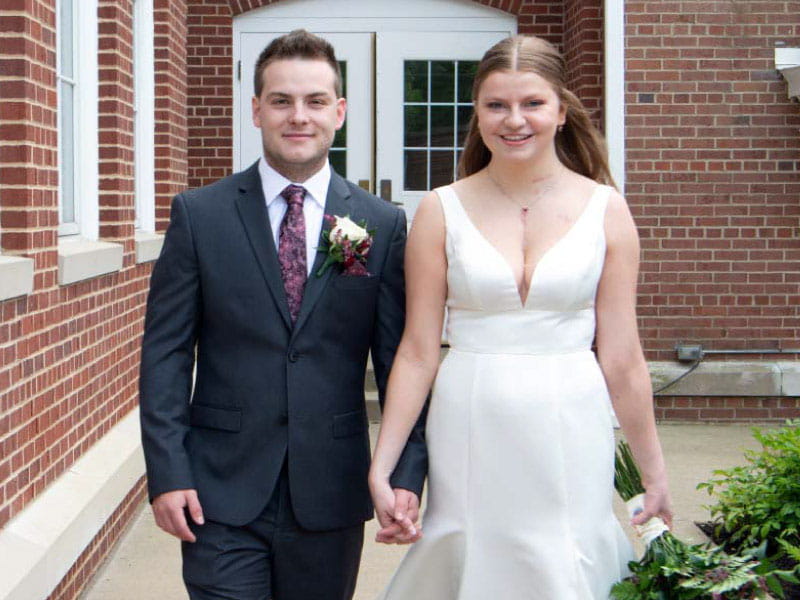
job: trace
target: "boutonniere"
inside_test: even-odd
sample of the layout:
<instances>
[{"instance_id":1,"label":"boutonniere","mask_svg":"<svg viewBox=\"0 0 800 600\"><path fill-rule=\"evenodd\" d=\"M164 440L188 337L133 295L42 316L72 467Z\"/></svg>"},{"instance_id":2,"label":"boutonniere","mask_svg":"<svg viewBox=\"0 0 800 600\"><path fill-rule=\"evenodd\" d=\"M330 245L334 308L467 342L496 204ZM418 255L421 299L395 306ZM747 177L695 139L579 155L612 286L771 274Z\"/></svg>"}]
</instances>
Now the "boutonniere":
<instances>
[{"instance_id":1,"label":"boutonniere","mask_svg":"<svg viewBox=\"0 0 800 600\"><path fill-rule=\"evenodd\" d=\"M368 230L364 220L357 224L347 216L342 217L325 214L324 218L330 225L330 229L323 230L322 235L323 244L321 248L327 255L323 264L316 274L320 278L333 263L342 263L342 275L353 276L365 276L369 274L365 266L368 254L373 241L374 229Z\"/></svg>"}]
</instances>

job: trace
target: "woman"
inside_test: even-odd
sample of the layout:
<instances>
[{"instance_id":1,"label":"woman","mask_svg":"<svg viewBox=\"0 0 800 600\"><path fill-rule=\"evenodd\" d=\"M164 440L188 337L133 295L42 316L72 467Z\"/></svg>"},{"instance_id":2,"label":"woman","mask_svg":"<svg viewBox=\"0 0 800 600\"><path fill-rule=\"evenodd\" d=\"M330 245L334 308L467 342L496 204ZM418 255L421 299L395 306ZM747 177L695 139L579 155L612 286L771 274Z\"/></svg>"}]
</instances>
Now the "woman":
<instances>
[{"instance_id":1,"label":"woman","mask_svg":"<svg viewBox=\"0 0 800 600\"><path fill-rule=\"evenodd\" d=\"M516 36L501 41L486 53L479 65L473 87L474 113L461 164L461 180L427 194L417 211L406 249L407 325L390 376L383 422L370 474L370 485L382 530L378 539L412 542L421 536L396 504L388 479L436 376L426 428L430 462L425 534L411 549L383 596L387 600L509 599L572 600L606 599L612 583L624 576L632 548L612 512L614 442L609 398L642 472L646 489L645 510L633 520L638 524L657 514L670 524L671 512L664 463L656 432L649 377L637 333L635 310L639 245L635 227L624 199L613 189L601 139L578 99L564 87L564 61L552 44L537 38ZM438 371L439 341L445 305L450 351Z\"/></svg>"}]
</instances>

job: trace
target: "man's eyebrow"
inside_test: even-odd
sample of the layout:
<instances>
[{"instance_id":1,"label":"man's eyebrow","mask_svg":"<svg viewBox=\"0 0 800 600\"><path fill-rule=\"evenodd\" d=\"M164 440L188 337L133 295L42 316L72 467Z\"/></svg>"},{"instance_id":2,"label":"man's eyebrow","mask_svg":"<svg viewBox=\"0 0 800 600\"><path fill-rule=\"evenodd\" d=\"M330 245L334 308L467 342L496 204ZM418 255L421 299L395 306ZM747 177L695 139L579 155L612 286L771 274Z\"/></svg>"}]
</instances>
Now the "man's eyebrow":
<instances>
[{"instance_id":1,"label":"man's eyebrow","mask_svg":"<svg viewBox=\"0 0 800 600\"><path fill-rule=\"evenodd\" d=\"M326 91L321 90L319 91L313 92L305 95L304 97L310 98L323 97L333 97L330 93ZM292 94L286 92L278 91L268 92L267 97L281 97L288 98L292 97Z\"/></svg>"}]
</instances>

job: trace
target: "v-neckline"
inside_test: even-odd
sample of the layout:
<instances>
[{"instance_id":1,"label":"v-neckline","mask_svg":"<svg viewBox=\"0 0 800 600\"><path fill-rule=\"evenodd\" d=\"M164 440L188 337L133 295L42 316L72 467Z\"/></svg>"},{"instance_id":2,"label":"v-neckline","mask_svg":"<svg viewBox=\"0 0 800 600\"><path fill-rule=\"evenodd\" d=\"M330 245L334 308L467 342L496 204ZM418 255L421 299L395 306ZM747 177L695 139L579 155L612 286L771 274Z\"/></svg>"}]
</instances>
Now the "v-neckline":
<instances>
[{"instance_id":1,"label":"v-neckline","mask_svg":"<svg viewBox=\"0 0 800 600\"><path fill-rule=\"evenodd\" d=\"M458 205L465 219L478 238L494 252L506 269L513 285L520 308L525 308L531 295L534 280L541 264L574 230L583 219L602 186L597 183L587 202L576 219L567 229L564 234L560 237L541 254L530 273L525 298L520 295L520 287L517 283L513 268L505 256L481 231L471 218L454 188L449 186ZM526 275L523 261L523 277Z\"/></svg>"}]
</instances>

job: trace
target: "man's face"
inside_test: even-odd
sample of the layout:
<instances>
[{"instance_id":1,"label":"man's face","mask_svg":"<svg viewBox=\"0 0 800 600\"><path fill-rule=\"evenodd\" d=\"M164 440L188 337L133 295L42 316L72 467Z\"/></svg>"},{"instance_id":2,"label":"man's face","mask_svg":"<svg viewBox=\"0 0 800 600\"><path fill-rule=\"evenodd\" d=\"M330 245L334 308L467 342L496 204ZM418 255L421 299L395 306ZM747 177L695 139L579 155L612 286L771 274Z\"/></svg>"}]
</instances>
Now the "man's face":
<instances>
[{"instance_id":1,"label":"man's face","mask_svg":"<svg viewBox=\"0 0 800 600\"><path fill-rule=\"evenodd\" d=\"M269 164L277 171L289 179L298 182L304 181L319 170L328 159L328 151L333 142L335 133L344 123L346 104L345 98L337 98L335 87L335 73L329 64L323 60L307 59L280 59L268 64L262 74L263 87L260 97L252 98L253 122L261 131L264 156Z\"/></svg>"}]
</instances>

